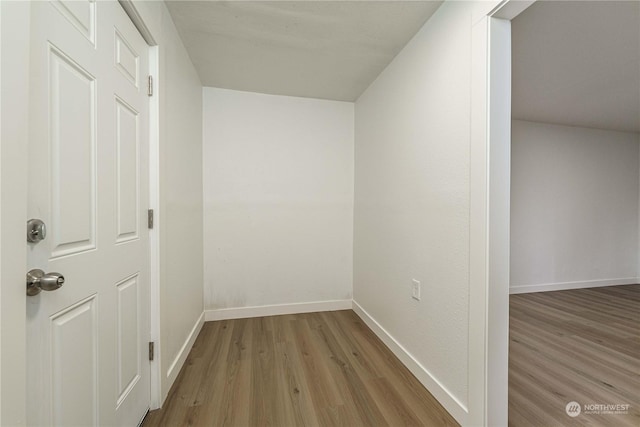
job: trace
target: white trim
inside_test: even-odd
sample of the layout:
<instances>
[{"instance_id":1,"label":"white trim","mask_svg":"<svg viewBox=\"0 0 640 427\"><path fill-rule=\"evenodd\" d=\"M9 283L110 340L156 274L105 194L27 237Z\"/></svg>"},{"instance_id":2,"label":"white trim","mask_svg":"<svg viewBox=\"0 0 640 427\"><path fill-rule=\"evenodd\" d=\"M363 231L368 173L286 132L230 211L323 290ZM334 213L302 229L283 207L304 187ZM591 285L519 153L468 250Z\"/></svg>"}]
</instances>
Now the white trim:
<instances>
[{"instance_id":1,"label":"white trim","mask_svg":"<svg viewBox=\"0 0 640 427\"><path fill-rule=\"evenodd\" d=\"M149 107L149 208L154 210L154 228L149 231L149 290L150 340L155 343L155 352L157 356L150 366L150 409L159 409L162 403L162 399L161 328L160 280L160 235L159 231L160 217L159 201L160 197L160 148L159 144L160 108L160 99L162 95L157 87L158 83L160 52L159 46L149 46L149 74L153 76L156 87L153 96L149 98L150 102Z\"/></svg>"},{"instance_id":2,"label":"white trim","mask_svg":"<svg viewBox=\"0 0 640 427\"><path fill-rule=\"evenodd\" d=\"M533 4L537 0L518 0L514 1L510 0L507 0L502 2L488 15L494 18L507 20L511 20L513 19Z\"/></svg>"},{"instance_id":3,"label":"white trim","mask_svg":"<svg viewBox=\"0 0 640 427\"><path fill-rule=\"evenodd\" d=\"M148 161L149 165L149 192L148 209L154 209L154 228L149 231L149 315L150 341L155 343L155 358L150 363L150 400L149 405L151 410L160 408L165 398L162 392L162 363L160 281L160 234L159 230L160 218L160 121L160 99L162 95L159 87L160 73L160 47L145 20L136 7L133 0L117 0L149 47L149 62L148 72L153 78L154 89L153 96L149 98L149 143L148 147L149 153Z\"/></svg>"},{"instance_id":4,"label":"white trim","mask_svg":"<svg viewBox=\"0 0 640 427\"><path fill-rule=\"evenodd\" d=\"M508 425L509 292L510 226L510 177L511 149L511 21L491 17L488 21L488 102L487 133L488 189L487 196L488 204L487 285L486 338L487 342L486 365L486 425Z\"/></svg>"},{"instance_id":5,"label":"white trim","mask_svg":"<svg viewBox=\"0 0 640 427\"><path fill-rule=\"evenodd\" d=\"M333 300L327 301L300 303L285 304L245 307L230 308L209 310L205 310L205 321L229 320L234 319L259 317L279 315L341 310L352 309L352 300Z\"/></svg>"},{"instance_id":6,"label":"white trim","mask_svg":"<svg viewBox=\"0 0 640 427\"><path fill-rule=\"evenodd\" d=\"M486 425L486 367L487 361L486 350L487 285L488 220L487 175L488 166L487 155L488 146L487 135L487 76L488 68L486 63L488 48L488 20L486 16L472 27L471 66L472 70L471 93L471 126L469 183L470 187L469 258L469 298L468 355L468 425Z\"/></svg>"},{"instance_id":7,"label":"white trim","mask_svg":"<svg viewBox=\"0 0 640 427\"><path fill-rule=\"evenodd\" d=\"M418 361L363 308L354 300L353 303L353 310L411 372L422 384L456 420L463 425L467 424L468 414L467 407L463 404Z\"/></svg>"},{"instance_id":8,"label":"white trim","mask_svg":"<svg viewBox=\"0 0 640 427\"><path fill-rule=\"evenodd\" d=\"M168 368L166 376L168 385L167 389L167 393L173 384L186 360L189 353L204 324L204 311L196 321L191 331L173 361ZM162 402L166 397L166 395L162 397Z\"/></svg>"},{"instance_id":9,"label":"white trim","mask_svg":"<svg viewBox=\"0 0 640 427\"><path fill-rule=\"evenodd\" d=\"M507 425L508 413L509 258L510 206L511 42L510 21L534 2L530 0L504 0L497 2L478 2L477 14L473 16L472 39L470 189L469 361L469 425Z\"/></svg>"},{"instance_id":10,"label":"white trim","mask_svg":"<svg viewBox=\"0 0 640 427\"><path fill-rule=\"evenodd\" d=\"M634 277L629 278L609 279L600 280L578 281L528 285L510 286L510 294L517 294L566 290L588 288L622 285L628 285L640 283L640 278Z\"/></svg>"},{"instance_id":11,"label":"white trim","mask_svg":"<svg viewBox=\"0 0 640 427\"><path fill-rule=\"evenodd\" d=\"M139 13L132 0L118 0L120 4L127 14L134 25L140 33L145 41L149 46L153 46L157 45L152 33L147 26L143 19Z\"/></svg>"}]
</instances>

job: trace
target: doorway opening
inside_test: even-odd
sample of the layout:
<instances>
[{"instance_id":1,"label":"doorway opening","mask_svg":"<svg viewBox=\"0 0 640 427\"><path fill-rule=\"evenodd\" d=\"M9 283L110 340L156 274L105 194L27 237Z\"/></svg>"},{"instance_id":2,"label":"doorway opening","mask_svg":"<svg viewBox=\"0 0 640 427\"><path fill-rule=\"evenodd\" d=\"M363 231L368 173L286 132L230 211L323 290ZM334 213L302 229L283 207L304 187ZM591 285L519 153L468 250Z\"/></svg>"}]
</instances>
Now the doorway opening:
<instances>
[{"instance_id":1,"label":"doorway opening","mask_svg":"<svg viewBox=\"0 0 640 427\"><path fill-rule=\"evenodd\" d=\"M640 4L633 2L537 2L512 20L512 87L510 228L510 257L509 425L564 424L572 417L601 424L636 425L638 418L640 382L634 373L640 365L639 324L638 247L640 159ZM615 411L603 410L600 405L615 405Z\"/></svg>"}]
</instances>

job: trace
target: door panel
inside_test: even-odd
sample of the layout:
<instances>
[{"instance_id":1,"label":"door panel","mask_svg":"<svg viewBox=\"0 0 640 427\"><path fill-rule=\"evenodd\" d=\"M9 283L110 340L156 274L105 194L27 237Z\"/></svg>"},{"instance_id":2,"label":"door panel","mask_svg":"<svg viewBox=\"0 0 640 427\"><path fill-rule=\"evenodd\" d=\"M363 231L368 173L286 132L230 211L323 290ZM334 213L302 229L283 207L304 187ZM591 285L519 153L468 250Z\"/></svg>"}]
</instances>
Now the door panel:
<instances>
[{"instance_id":1,"label":"door panel","mask_svg":"<svg viewBox=\"0 0 640 427\"><path fill-rule=\"evenodd\" d=\"M117 67L126 78L137 88L139 79L139 56L119 32L115 31L115 62Z\"/></svg>"},{"instance_id":2,"label":"door panel","mask_svg":"<svg viewBox=\"0 0 640 427\"><path fill-rule=\"evenodd\" d=\"M55 1L36 1L32 4L29 175L29 217L42 219L48 225L48 236L44 241L28 244L28 267L64 274L66 281L60 289L30 297L27 302L28 404L28 425L136 425L149 407L150 367L145 351L149 336L148 230L144 226L148 201L148 126L149 100L142 82L148 71L148 47L117 1Z\"/></svg>"},{"instance_id":3,"label":"door panel","mask_svg":"<svg viewBox=\"0 0 640 427\"><path fill-rule=\"evenodd\" d=\"M129 393L135 386L141 377L141 360L142 358L138 327L131 327L134 325L139 325L139 314L140 310L139 303L139 293L138 276L137 274L116 285L117 293L117 318L118 328L117 332L118 380L117 388L118 392L117 406L119 407Z\"/></svg>"},{"instance_id":4,"label":"door panel","mask_svg":"<svg viewBox=\"0 0 640 427\"><path fill-rule=\"evenodd\" d=\"M52 3L65 18L85 37L91 42L95 43L95 2L86 0L53 0Z\"/></svg>"},{"instance_id":5,"label":"door panel","mask_svg":"<svg viewBox=\"0 0 640 427\"><path fill-rule=\"evenodd\" d=\"M85 426L98 424L98 403L97 399L98 389L98 355L97 346L98 340L96 298L92 296L51 317L51 332L52 360L51 369L52 381L51 406L53 410L53 424L63 426Z\"/></svg>"},{"instance_id":6,"label":"door panel","mask_svg":"<svg viewBox=\"0 0 640 427\"><path fill-rule=\"evenodd\" d=\"M96 137L95 78L61 51L53 46L49 46L49 58L50 106L49 119L51 147L50 151L51 172L50 187L52 214L50 228L53 245L51 258L74 254L95 248L95 230L96 170L95 165Z\"/></svg>"},{"instance_id":7,"label":"door panel","mask_svg":"<svg viewBox=\"0 0 640 427\"><path fill-rule=\"evenodd\" d=\"M138 112L128 105L121 99L116 97L115 101L116 107L116 135L117 157L117 219L118 231L116 241L120 243L138 238L139 218L139 172L138 155L139 149Z\"/></svg>"}]
</instances>

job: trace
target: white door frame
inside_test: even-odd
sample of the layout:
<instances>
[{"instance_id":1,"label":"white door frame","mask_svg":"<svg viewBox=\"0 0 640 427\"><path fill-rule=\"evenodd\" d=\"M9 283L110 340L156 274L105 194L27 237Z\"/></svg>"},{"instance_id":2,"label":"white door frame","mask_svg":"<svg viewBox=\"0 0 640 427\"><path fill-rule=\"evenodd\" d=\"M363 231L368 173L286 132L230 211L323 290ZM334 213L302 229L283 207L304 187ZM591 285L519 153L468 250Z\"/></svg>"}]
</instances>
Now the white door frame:
<instances>
[{"instance_id":1,"label":"white door frame","mask_svg":"<svg viewBox=\"0 0 640 427\"><path fill-rule=\"evenodd\" d=\"M150 388L150 410L159 409L162 403L161 359L160 308L160 282L159 278L160 266L160 241L159 234L160 212L159 206L160 194L160 149L159 145L160 125L160 84L160 49L156 41L160 35L153 33L137 9L133 0L118 0L129 17L149 46L149 73L153 78L153 95L150 99L149 118L149 209L153 209L154 215L154 228L149 230L150 272L149 276L150 302L150 340L155 343L154 359L151 363Z\"/></svg>"},{"instance_id":2,"label":"white door frame","mask_svg":"<svg viewBox=\"0 0 640 427\"><path fill-rule=\"evenodd\" d=\"M531 5L536 0L503 0L489 10L482 11L474 20L472 31L472 95L470 177L470 293L469 391L473 396L484 396L484 402L470 401L470 425L506 426L508 422L509 297L510 215L511 120L511 20ZM479 360L484 361L484 366L479 366Z\"/></svg>"},{"instance_id":3,"label":"white door frame","mask_svg":"<svg viewBox=\"0 0 640 427\"><path fill-rule=\"evenodd\" d=\"M161 370L161 338L160 327L161 323L160 302L160 215L160 148L159 144L160 138L160 99L161 95L158 82L160 71L160 57L159 46L150 46L149 71L154 79L154 95L151 100L149 112L149 122L150 126L149 139L149 171L150 175L149 184L149 208L154 210L154 227L149 234L150 256L150 328L150 340L155 343L155 356L151 364L151 394L150 409L158 409L163 404Z\"/></svg>"}]
</instances>

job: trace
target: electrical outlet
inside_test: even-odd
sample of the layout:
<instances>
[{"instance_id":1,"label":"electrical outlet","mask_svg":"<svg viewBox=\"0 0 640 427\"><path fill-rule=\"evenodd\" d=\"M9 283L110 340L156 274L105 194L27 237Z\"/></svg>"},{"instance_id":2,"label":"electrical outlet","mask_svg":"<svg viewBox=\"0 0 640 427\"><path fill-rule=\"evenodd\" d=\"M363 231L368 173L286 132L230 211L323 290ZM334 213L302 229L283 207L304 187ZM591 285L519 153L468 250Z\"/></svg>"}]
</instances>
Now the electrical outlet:
<instances>
[{"instance_id":1,"label":"electrical outlet","mask_svg":"<svg viewBox=\"0 0 640 427\"><path fill-rule=\"evenodd\" d=\"M420 301L421 297L421 284L418 280L412 279L412 298L418 301Z\"/></svg>"}]
</instances>

